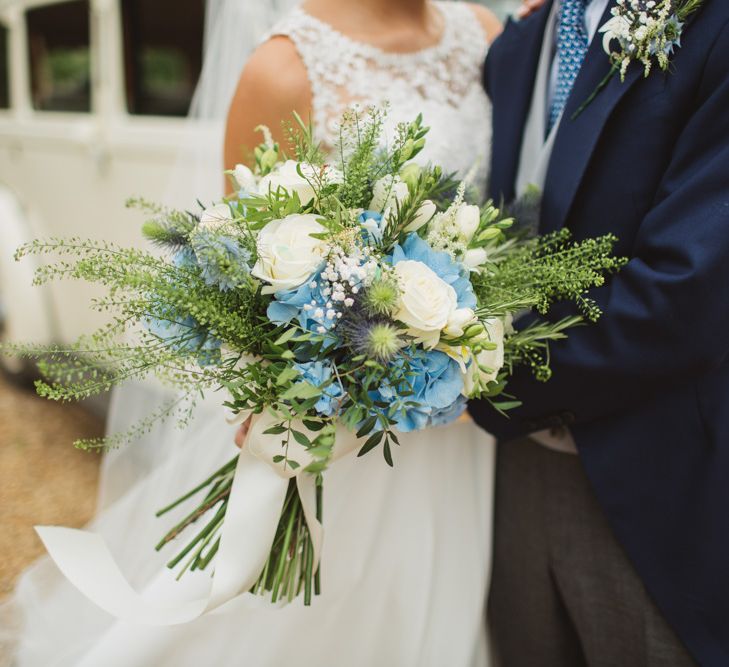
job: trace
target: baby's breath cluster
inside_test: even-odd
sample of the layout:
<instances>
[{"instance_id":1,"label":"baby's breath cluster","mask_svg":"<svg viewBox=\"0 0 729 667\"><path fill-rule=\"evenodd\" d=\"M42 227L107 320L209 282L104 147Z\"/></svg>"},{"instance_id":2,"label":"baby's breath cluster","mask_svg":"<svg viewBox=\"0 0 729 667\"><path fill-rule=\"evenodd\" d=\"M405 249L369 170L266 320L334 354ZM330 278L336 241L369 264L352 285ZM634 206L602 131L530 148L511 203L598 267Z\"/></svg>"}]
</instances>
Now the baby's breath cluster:
<instances>
[{"instance_id":1,"label":"baby's breath cluster","mask_svg":"<svg viewBox=\"0 0 729 667\"><path fill-rule=\"evenodd\" d=\"M318 276L310 282L309 286L312 291L323 296L326 302L313 298L303 306L304 311L309 312L318 320L326 320L330 326L336 326L337 321L343 317L347 309L352 308L358 295L367 288L377 270L378 265L369 248L364 245L349 253L341 247L334 247L324 268ZM328 326L318 325L317 332L321 334L326 333Z\"/></svg>"}]
</instances>

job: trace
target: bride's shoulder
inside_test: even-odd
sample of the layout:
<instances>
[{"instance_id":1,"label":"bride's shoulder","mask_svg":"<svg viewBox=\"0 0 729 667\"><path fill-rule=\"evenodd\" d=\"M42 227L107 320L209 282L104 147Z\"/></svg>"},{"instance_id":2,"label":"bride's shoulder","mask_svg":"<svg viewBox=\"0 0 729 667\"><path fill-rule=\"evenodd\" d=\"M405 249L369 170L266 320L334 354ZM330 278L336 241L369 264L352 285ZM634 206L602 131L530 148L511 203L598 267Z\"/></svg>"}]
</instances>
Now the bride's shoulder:
<instances>
[{"instance_id":1,"label":"bride's shoulder","mask_svg":"<svg viewBox=\"0 0 729 667\"><path fill-rule=\"evenodd\" d=\"M309 117L311 108L311 92L306 69L291 41L285 37L275 36L262 43L251 55L242 72L228 112L225 147L226 165L231 167L243 159L247 161L250 153L261 139L255 128L262 125L269 127L276 141L282 142L286 139L281 123L291 120L294 111L305 119Z\"/></svg>"},{"instance_id":2,"label":"bride's shoulder","mask_svg":"<svg viewBox=\"0 0 729 667\"><path fill-rule=\"evenodd\" d=\"M495 13L481 4L473 3L464 3L473 13L476 17L486 35L488 43L491 44L499 35L503 29L503 25Z\"/></svg>"},{"instance_id":3,"label":"bride's shoulder","mask_svg":"<svg viewBox=\"0 0 729 667\"><path fill-rule=\"evenodd\" d=\"M299 109L308 107L310 100L310 90L307 72L294 44L285 36L272 36L256 48L243 69L238 86L236 97L243 97L248 105L254 99L261 112L268 108L273 111L284 108L289 116L292 109Z\"/></svg>"}]
</instances>

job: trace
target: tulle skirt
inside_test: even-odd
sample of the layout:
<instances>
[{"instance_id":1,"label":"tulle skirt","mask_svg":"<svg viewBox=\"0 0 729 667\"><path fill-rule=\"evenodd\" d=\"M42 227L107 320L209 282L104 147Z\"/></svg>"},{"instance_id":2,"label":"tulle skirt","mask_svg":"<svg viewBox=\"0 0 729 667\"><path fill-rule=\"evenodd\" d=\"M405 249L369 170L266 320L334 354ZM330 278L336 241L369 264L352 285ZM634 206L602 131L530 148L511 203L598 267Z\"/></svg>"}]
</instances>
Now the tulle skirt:
<instances>
[{"instance_id":1,"label":"tulle skirt","mask_svg":"<svg viewBox=\"0 0 729 667\"><path fill-rule=\"evenodd\" d=\"M22 575L15 596L3 610L5 633L13 635L17 667L194 667L199 665L269 667L293 664L303 667L347 667L380 665L401 667L488 666L485 601L490 572L494 455L494 440L466 419L449 426L403 436L394 452L395 468L388 467L377 450L360 459L350 455L338 461L325 473L322 593L308 608L299 600L283 608L249 595L225 613L212 614L184 626L153 628L117 621L91 604L66 581L48 558L43 558ZM202 596L210 585L209 575L195 572L176 583L163 566L172 554L152 549L169 525L169 520L155 518L154 513L235 455L234 427L227 425L220 395L212 395L197 407L192 423L182 431L170 423L160 425L136 443L108 454L103 463L98 515L88 528L104 535L124 574L136 589L169 600ZM128 386L115 393L109 427L112 433L147 415L160 400L160 388L146 384Z\"/></svg>"}]
</instances>

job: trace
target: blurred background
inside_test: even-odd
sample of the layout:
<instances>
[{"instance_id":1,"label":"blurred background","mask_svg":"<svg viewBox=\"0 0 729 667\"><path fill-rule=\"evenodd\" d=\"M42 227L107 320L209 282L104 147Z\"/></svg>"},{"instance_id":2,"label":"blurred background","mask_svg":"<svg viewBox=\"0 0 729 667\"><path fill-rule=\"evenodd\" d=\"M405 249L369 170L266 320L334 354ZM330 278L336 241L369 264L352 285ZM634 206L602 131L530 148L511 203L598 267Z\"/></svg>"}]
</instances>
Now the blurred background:
<instances>
[{"instance_id":1,"label":"blurred background","mask_svg":"<svg viewBox=\"0 0 729 667\"><path fill-rule=\"evenodd\" d=\"M165 195L180 152L180 144L190 138L187 117L202 64L206 9L205 0L0 0L0 338L65 344L100 323L87 304L93 293L84 284L56 284L41 288L31 287L33 261L14 262L13 251L22 243L38 237L61 236L101 237L126 245L140 244L139 217L122 206L131 195L157 200ZM32 393L33 369L3 358L0 362L0 554L0 598L9 593L20 570L42 552L31 526L42 522L81 526L93 514L99 456L73 450L72 441L103 433L105 405L65 406L43 402ZM503 17L518 6L518 0L482 0ZM285 0L239 0L280 6Z\"/></svg>"}]
</instances>

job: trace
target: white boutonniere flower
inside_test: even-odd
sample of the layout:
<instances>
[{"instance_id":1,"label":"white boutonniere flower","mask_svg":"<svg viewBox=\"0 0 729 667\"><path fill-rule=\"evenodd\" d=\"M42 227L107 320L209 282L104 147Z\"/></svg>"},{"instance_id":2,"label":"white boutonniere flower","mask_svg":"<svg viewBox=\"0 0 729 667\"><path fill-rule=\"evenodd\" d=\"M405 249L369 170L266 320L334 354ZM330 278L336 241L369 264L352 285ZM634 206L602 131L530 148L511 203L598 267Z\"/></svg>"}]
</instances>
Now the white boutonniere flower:
<instances>
[{"instance_id":1,"label":"white boutonniere flower","mask_svg":"<svg viewBox=\"0 0 729 667\"><path fill-rule=\"evenodd\" d=\"M660 70L665 72L669 70L671 57L681 45L681 38L688 18L703 5L704 0L617 0L616 6L611 10L612 17L598 30L603 36L603 48L608 55L612 66L608 74L589 97L574 114L573 119L580 115L606 86L617 73L624 80L631 63L639 63L643 68L645 77L649 76L657 64Z\"/></svg>"},{"instance_id":2,"label":"white boutonniere flower","mask_svg":"<svg viewBox=\"0 0 729 667\"><path fill-rule=\"evenodd\" d=\"M670 57L681 44L681 37L687 16L698 8L702 0L618 0L617 4L612 10L612 18L599 30L603 35L603 47L624 80L627 70L632 62L639 62L644 67L644 76L649 76L656 62L662 71L667 71L670 64Z\"/></svg>"}]
</instances>

